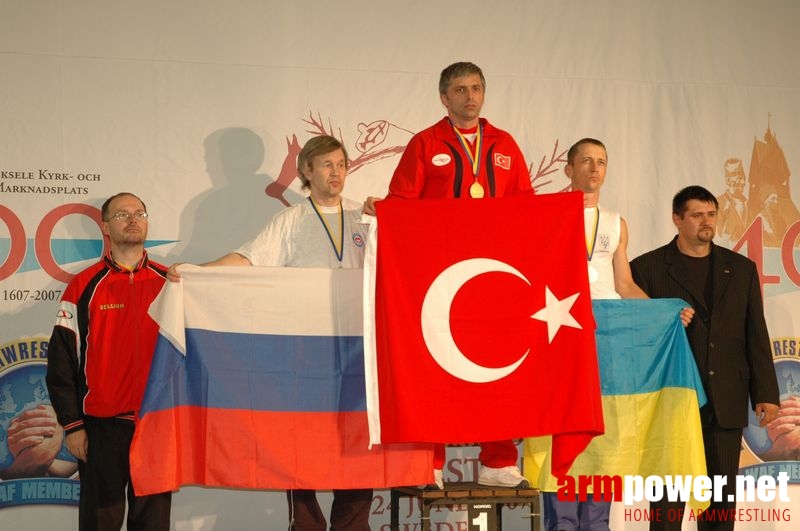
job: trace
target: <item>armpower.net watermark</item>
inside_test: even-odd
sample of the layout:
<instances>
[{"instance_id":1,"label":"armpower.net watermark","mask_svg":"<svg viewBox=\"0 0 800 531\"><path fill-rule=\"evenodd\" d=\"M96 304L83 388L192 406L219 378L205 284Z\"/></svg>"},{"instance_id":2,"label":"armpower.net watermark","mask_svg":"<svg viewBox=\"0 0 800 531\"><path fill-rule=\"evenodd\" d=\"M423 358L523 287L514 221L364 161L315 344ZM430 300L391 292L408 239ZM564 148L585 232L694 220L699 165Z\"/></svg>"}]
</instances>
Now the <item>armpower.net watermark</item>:
<instances>
[{"instance_id":1,"label":"armpower.net watermark","mask_svg":"<svg viewBox=\"0 0 800 531\"><path fill-rule=\"evenodd\" d=\"M643 502L655 502L664 499L673 502L723 502L789 502L788 488L789 474L781 472L776 476L762 476L757 479L751 476L737 475L735 481L735 494L723 494L723 488L729 483L726 476L619 476L583 475L575 477L567 476L559 479L557 496L560 501L584 501L591 499L598 501L620 501L629 506ZM625 508L625 521L671 521L682 520L686 514L689 521L703 520L708 521L791 521L790 509L785 508L756 509L750 508L712 509L671 509L667 511L660 509Z\"/></svg>"}]
</instances>

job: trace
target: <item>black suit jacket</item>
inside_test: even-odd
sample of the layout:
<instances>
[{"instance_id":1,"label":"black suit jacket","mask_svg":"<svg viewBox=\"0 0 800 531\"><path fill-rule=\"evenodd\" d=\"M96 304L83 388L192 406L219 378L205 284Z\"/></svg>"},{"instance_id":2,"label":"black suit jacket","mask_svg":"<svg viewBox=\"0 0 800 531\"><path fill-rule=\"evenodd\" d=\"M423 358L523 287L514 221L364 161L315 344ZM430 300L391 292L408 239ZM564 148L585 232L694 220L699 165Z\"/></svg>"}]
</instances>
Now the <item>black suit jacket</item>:
<instances>
[{"instance_id":1,"label":"black suit jacket","mask_svg":"<svg viewBox=\"0 0 800 531\"><path fill-rule=\"evenodd\" d=\"M688 280L689 275L676 243L677 237L668 244L634 259L631 264L634 281L652 298L682 298L695 309L695 316L686 331L709 401L719 425L724 428L738 428L746 426L748 421L748 395L753 406L758 403L779 404L779 394L771 351L770 341L763 312L763 305L758 272L754 263L742 255L712 244L711 251L712 260L713 298L711 309L707 308L702 293L698 293Z\"/></svg>"}]
</instances>

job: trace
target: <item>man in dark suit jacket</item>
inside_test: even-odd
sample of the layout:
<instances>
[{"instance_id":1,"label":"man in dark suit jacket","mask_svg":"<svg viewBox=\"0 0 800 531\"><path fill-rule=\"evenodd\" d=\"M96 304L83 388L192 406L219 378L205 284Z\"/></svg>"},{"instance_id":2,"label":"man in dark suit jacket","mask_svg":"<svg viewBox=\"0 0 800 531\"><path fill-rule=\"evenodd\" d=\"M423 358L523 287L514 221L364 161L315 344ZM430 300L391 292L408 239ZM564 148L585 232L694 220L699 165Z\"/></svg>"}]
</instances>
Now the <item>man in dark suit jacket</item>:
<instances>
[{"instance_id":1,"label":"man in dark suit jacket","mask_svg":"<svg viewBox=\"0 0 800 531\"><path fill-rule=\"evenodd\" d=\"M724 501L712 502L710 509L735 509L735 501L728 501L728 494L735 494L735 482L740 454L742 431L748 422L748 398L762 427L777 417L779 393L764 314L759 276L755 264L744 256L713 244L718 206L715 195L699 186L690 186L680 191L673 199L673 220L679 233L670 243L634 259L631 264L634 281L652 298L680 298L688 301L695 310L694 318L686 330L709 402L700 410L708 472L712 480L715 475L726 476L729 481L722 491ZM668 521L669 509L682 509L683 502L653 502L651 509L661 508L661 520L651 522L650 530L681 530L681 521ZM734 522L729 511L730 518L720 521L698 521L699 530L733 530Z\"/></svg>"}]
</instances>

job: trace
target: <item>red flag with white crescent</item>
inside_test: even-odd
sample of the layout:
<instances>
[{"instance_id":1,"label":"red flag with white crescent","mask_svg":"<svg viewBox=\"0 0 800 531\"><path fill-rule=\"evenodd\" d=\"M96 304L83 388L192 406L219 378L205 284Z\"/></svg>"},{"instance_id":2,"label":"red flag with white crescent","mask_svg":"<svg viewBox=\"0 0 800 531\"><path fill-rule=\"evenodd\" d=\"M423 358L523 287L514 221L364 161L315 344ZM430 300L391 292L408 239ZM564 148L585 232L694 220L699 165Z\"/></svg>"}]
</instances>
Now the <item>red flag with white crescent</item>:
<instances>
[{"instance_id":1,"label":"red flag with white crescent","mask_svg":"<svg viewBox=\"0 0 800 531\"><path fill-rule=\"evenodd\" d=\"M571 193L479 200L392 200L377 202L377 246L374 258L367 258L367 278L374 277L374 360L368 343L367 364L374 363L377 397L369 401L373 410L373 441L456 443L491 441L552 434L554 438L553 474L565 473L575 456L603 429L599 377L587 270L582 195Z\"/></svg>"}]
</instances>

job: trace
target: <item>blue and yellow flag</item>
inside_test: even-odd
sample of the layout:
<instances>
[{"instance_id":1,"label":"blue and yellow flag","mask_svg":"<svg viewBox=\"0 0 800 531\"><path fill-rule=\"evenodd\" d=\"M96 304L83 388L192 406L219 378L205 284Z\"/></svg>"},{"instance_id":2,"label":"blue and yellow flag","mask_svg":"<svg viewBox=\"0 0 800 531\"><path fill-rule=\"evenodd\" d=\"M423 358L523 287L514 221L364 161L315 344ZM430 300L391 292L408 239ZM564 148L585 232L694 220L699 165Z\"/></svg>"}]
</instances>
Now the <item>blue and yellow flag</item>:
<instances>
[{"instance_id":1,"label":"blue and yellow flag","mask_svg":"<svg viewBox=\"0 0 800 531\"><path fill-rule=\"evenodd\" d=\"M676 299L644 300L593 300L593 309L597 325L596 333L605 434L594 438L585 451L578 456L569 472L570 476L589 475L690 476L707 475L699 410L707 402L701 381L679 314L686 302ZM558 490L557 479L550 474L550 442L547 437L525 439L524 466L525 475L533 485L545 491L554 492Z\"/></svg>"}]
</instances>

